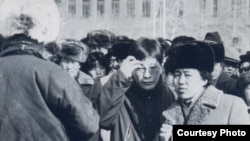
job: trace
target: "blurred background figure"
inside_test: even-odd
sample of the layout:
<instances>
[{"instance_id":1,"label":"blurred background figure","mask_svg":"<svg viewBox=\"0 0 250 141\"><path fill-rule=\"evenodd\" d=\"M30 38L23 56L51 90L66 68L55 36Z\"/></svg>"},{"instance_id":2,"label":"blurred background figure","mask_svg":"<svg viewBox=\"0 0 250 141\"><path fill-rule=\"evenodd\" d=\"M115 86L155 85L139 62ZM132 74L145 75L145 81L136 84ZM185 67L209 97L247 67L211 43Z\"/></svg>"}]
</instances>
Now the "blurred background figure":
<instances>
[{"instance_id":1,"label":"blurred background figure","mask_svg":"<svg viewBox=\"0 0 250 141\"><path fill-rule=\"evenodd\" d=\"M86 63L83 64L82 69L82 70L88 74L93 78L95 79L96 78L100 78L108 74L109 70L108 71L108 67L109 69L107 61L105 60L104 55L102 52L93 52L89 54L87 59Z\"/></svg>"},{"instance_id":2,"label":"blurred background figure","mask_svg":"<svg viewBox=\"0 0 250 141\"><path fill-rule=\"evenodd\" d=\"M70 76L74 78L78 78L82 72L80 72L80 68L81 66L80 64L85 62L87 58L89 50L87 45L79 41L72 39L65 39L67 40L62 40L60 44L61 48L60 54L61 59L59 63L70 75ZM90 77L88 77L89 79L84 80L87 81L92 81L94 80ZM89 75L84 74L84 76L86 76L87 77Z\"/></svg>"},{"instance_id":3,"label":"blurred background figure","mask_svg":"<svg viewBox=\"0 0 250 141\"><path fill-rule=\"evenodd\" d=\"M85 43L89 46L90 50L90 53L95 52L102 52L104 55L108 53L108 51L111 47L113 43L115 40L115 34L107 30L93 30L88 33L86 38L82 39L81 41Z\"/></svg>"},{"instance_id":4,"label":"blurred background figure","mask_svg":"<svg viewBox=\"0 0 250 141\"><path fill-rule=\"evenodd\" d=\"M247 51L245 54L241 55L240 56L240 63L239 70L240 74L247 72L249 72L250 70L250 51Z\"/></svg>"},{"instance_id":5,"label":"blurred background figure","mask_svg":"<svg viewBox=\"0 0 250 141\"><path fill-rule=\"evenodd\" d=\"M53 62L56 60L54 60L56 55L59 53L60 49L59 45L54 41L52 42L46 43L44 48L44 52L42 54L45 59L50 60Z\"/></svg>"},{"instance_id":6,"label":"blurred background figure","mask_svg":"<svg viewBox=\"0 0 250 141\"><path fill-rule=\"evenodd\" d=\"M240 96L240 93L237 87L238 87L238 79L234 77L230 77L232 76L228 74L223 71L223 62L225 58L225 48L222 41L220 36L218 32L216 31L214 32L208 32L205 36L204 41L210 45L213 50L215 61L214 65L214 69L212 73L212 84L217 88L221 90L225 93L234 95L239 96Z\"/></svg>"},{"instance_id":7,"label":"blurred background figure","mask_svg":"<svg viewBox=\"0 0 250 141\"><path fill-rule=\"evenodd\" d=\"M58 60L58 64L69 73L70 76L75 79L80 86L84 95L88 97L91 101L95 108L97 107L97 100L101 91L101 85L98 81L94 81L94 79L89 75L85 73L80 70L81 66L81 64L86 62L87 57L89 53L89 49L87 45L81 42L74 39L67 39L60 41L61 50L59 54L60 59ZM99 132L96 133L96 134L86 141L97 141L101 140L101 138Z\"/></svg>"},{"instance_id":8,"label":"blurred background figure","mask_svg":"<svg viewBox=\"0 0 250 141\"><path fill-rule=\"evenodd\" d=\"M231 76L235 76L237 79L239 76L239 71L238 67L239 69L240 57L239 59L240 54L235 48L231 48L227 47L229 48L225 48L225 57L223 63L223 71L229 75L231 78Z\"/></svg>"},{"instance_id":9,"label":"blurred background figure","mask_svg":"<svg viewBox=\"0 0 250 141\"><path fill-rule=\"evenodd\" d=\"M240 79L240 85L241 83L240 87L241 85L240 89L242 94L242 97L245 101L248 106L248 112L250 117L250 72L246 72L246 73L241 74Z\"/></svg>"}]
</instances>

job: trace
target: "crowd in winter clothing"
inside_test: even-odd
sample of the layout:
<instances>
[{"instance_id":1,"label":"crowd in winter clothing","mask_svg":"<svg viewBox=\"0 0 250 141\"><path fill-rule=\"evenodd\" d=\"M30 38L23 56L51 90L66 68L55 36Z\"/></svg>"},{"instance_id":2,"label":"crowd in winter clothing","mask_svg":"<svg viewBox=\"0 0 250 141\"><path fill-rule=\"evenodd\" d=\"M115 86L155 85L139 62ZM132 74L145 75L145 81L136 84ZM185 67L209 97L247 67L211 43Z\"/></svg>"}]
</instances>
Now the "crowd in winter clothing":
<instances>
[{"instance_id":1,"label":"crowd in winter clothing","mask_svg":"<svg viewBox=\"0 0 250 141\"><path fill-rule=\"evenodd\" d=\"M204 125L219 124L227 125L238 124L250 124L250 51L241 55L233 48L225 47L219 33L215 31L208 32L202 41L185 35L171 39L142 37L135 39L122 35L117 35L107 30L93 30L80 40L72 39L57 39L59 28L59 16L56 6L52 0L40 0L36 3L30 5L31 0L19 0L18 4L13 7L14 0L4 0L0 6L0 14L5 15L0 17L0 26L6 26L5 31L0 30L0 50L0 89L1 93L0 100L0 140L7 141L25 140L36 141L87 141L167 141L172 139L172 131L173 125L181 125L200 124ZM44 9L43 13L36 14L32 13L34 9ZM51 9L46 12L44 5L50 5ZM54 24L48 25L47 20Z\"/></svg>"}]
</instances>

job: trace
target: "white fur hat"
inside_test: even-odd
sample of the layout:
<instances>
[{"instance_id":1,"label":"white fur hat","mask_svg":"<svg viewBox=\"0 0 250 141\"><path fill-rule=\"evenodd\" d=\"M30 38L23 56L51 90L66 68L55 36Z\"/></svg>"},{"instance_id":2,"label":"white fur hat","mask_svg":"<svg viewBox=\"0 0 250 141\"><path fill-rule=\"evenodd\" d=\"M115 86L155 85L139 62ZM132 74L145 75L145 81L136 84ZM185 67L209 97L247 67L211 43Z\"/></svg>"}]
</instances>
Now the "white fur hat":
<instances>
[{"instance_id":1,"label":"white fur hat","mask_svg":"<svg viewBox=\"0 0 250 141\"><path fill-rule=\"evenodd\" d=\"M1 0L0 3L0 32L3 36L8 37L18 33L23 33L29 36L34 39L36 39L40 42L42 42L46 43L52 41L54 41L57 37L59 33L60 25L60 17L58 9L56 5L53 0Z\"/></svg>"}]
</instances>

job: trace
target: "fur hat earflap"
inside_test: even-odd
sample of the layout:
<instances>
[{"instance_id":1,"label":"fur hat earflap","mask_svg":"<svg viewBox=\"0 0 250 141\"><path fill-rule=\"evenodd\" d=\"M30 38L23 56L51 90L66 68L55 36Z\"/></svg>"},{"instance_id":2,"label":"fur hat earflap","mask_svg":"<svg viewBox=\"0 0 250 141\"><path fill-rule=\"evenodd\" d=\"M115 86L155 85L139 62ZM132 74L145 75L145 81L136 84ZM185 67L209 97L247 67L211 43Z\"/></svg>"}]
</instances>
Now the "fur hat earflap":
<instances>
[{"instance_id":1,"label":"fur hat earflap","mask_svg":"<svg viewBox=\"0 0 250 141\"><path fill-rule=\"evenodd\" d=\"M196 69L200 71L206 71L210 73L213 71L214 65L214 54L211 48L207 43L200 41L191 41L187 42L179 43L172 45L169 51L169 56L166 63L165 68L166 70L170 70L170 72L174 72L175 69L192 68Z\"/></svg>"},{"instance_id":2,"label":"fur hat earflap","mask_svg":"<svg viewBox=\"0 0 250 141\"><path fill-rule=\"evenodd\" d=\"M59 33L60 17L58 9L54 1L52 0L3 0L3 1L0 6L0 32L3 36L8 37L12 36L15 34L24 34L30 37L39 41L40 42L46 43L52 41L54 41L57 37Z\"/></svg>"},{"instance_id":3,"label":"fur hat earflap","mask_svg":"<svg viewBox=\"0 0 250 141\"><path fill-rule=\"evenodd\" d=\"M64 58L76 61L83 63L86 61L88 54L89 50L88 46L80 41L79 41L72 39L64 39L66 40L62 40L60 44L61 46L61 52L58 54L63 58Z\"/></svg>"}]
</instances>

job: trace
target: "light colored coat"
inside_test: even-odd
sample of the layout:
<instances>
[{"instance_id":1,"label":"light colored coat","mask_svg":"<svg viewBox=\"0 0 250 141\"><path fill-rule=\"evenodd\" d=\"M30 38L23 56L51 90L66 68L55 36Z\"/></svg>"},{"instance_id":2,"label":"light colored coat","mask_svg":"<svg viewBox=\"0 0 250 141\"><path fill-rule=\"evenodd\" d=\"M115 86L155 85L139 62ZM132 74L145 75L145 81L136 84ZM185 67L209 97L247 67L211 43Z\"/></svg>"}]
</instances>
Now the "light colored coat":
<instances>
[{"instance_id":1,"label":"light colored coat","mask_svg":"<svg viewBox=\"0 0 250 141\"><path fill-rule=\"evenodd\" d=\"M181 103L179 100L177 101L165 111L164 110L163 115L165 119L165 123L171 124L171 125L194 124L211 124L221 124L225 125L232 124L250 124L250 121L249 116L247 111L247 107L245 103L242 99L235 96L225 94L221 91L217 89L213 86L209 86L202 95L197 101L194 106L190 113L189 117L185 120L182 112Z\"/></svg>"}]
</instances>

